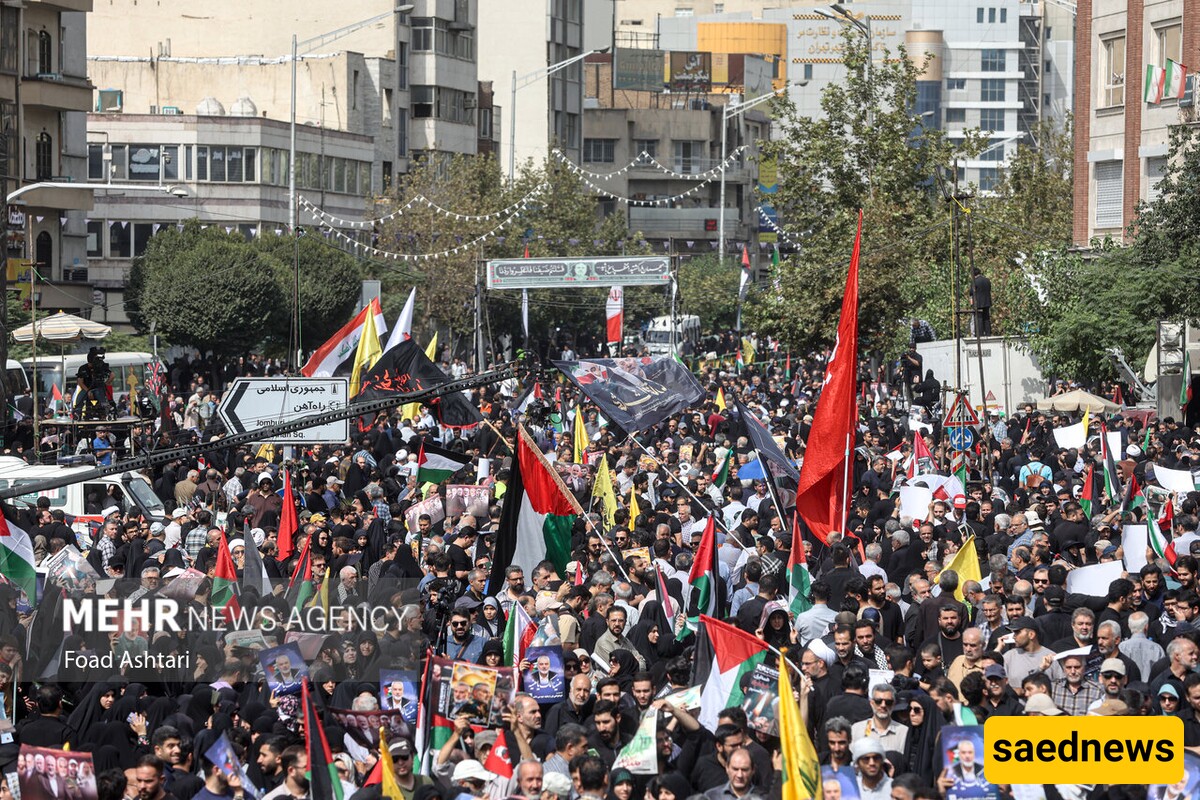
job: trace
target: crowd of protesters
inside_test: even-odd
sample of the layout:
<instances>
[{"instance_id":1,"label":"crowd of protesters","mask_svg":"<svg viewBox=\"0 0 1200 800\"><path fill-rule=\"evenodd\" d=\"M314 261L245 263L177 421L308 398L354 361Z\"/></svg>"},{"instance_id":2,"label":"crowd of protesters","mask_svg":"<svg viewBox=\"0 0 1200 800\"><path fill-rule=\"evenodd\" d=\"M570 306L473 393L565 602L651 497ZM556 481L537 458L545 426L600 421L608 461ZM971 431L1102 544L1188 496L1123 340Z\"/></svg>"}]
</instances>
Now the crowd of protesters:
<instances>
[{"instance_id":1,"label":"crowd of protesters","mask_svg":"<svg viewBox=\"0 0 1200 800\"><path fill-rule=\"evenodd\" d=\"M112 508L84 552L110 598L160 594L191 567L207 575L190 600L200 610L212 603L222 546L243 578L247 549L255 547L274 591L241 590L238 602L254 619L285 618L292 607L287 587L306 548L327 608L384 607L394 611L384 631L357 629L350 615L322 637L307 668L318 707L378 711L381 671L422 671L430 653L493 667L503 663L505 625L519 603L536 624L549 620L562 642L565 698L545 705L520 691L499 726L515 766L511 779L485 769L499 732L457 716L447 742L422 754L418 737L395 737L387 745L403 800L522 797L531 800L757 800L780 796L779 740L738 705L725 708L710 728L678 697L693 684L695 637L685 623L694 555L709 517L715 516L728 622L790 654L807 726L824 768L825 798L853 789L863 800L946 797L965 776L998 797L1012 790L988 785L962 743L952 769L944 763L943 727L979 724L992 715L1174 715L1184 719L1185 746L1200 754L1200 600L1196 494L1174 494L1167 534L1179 546L1091 594L1067 591L1068 575L1083 566L1124 560L1123 527L1160 513L1153 468L1192 469L1200 452L1196 434L1179 420L1113 413L1105 422L1123 438L1110 488L1096 439L1076 451L1058 448L1053 431L1079 416L1020 408L992 414L980 427L980 447L968 454L963 492L935 500L918 515L902 514L897 490L911 471L948 474L952 455L933 408L910 410L902 398L923 399L921 369L874 384L867 364L846 530L804 535L812 581L808 610L791 614L787 574L796 483L737 478L758 455L721 406L739 400L772 432L788 457L802 461L828 354L789 356L763 340L758 363L738 369L729 361L698 364L704 404L631 438L613 430L582 400L590 449L611 467L620 507L607 531L593 507L590 478L563 478L587 512L575 522L567 571L548 561L509 567L503 585L489 585L515 438L512 383L470 393L487 422L465 431L440 427L433 407L384 415L346 446L217 449L146 473L170 514L163 521ZM259 792L270 799L311 797L300 698L272 691L252 649L207 631L63 632L54 611L61 590L49 581L36 612L25 607L9 585L0 585L0 767L68 795L90 780L101 800L248 797L247 789L205 754L225 734ZM411 505L447 487L418 487L416 459L424 440L470 456L470 465L448 483L490 486L488 501L441 519L407 519ZM380 797L381 785L367 782L381 757L379 741L322 715L344 797ZM555 401L524 409L530 432L551 461L572 461L571 389ZM45 497L16 515L42 561L82 539ZM218 396L187 364L167 377L183 406L198 410L175 426L202 439ZM647 710L658 711L656 775L634 774L613 764ZM186 666L118 670L60 662L66 650L95 654L139 652ZM1146 797L1146 786L1037 786L1045 798ZM59 772L53 760L18 755L19 745L92 754L87 777ZM285 473L291 481L299 519L284 559L279 559ZM978 555L978 581L944 568L970 539ZM120 455L160 436L161 416L118 441ZM930 443L932 461L911 467L914 428ZM1148 489L1153 505L1130 503L1125 489L1131 480ZM730 450L735 464L723 488L713 481ZM263 627L267 643L282 642L288 626ZM662 624L664 601L678 613L667 630Z\"/></svg>"}]
</instances>

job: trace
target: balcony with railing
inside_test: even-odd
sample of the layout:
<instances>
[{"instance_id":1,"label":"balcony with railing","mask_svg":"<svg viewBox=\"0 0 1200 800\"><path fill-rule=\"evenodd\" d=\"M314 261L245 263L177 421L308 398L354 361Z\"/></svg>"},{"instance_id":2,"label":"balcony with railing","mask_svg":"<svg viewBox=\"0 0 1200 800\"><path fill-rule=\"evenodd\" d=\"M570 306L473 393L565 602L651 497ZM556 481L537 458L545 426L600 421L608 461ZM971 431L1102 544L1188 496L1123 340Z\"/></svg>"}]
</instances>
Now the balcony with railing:
<instances>
[{"instance_id":1,"label":"balcony with railing","mask_svg":"<svg viewBox=\"0 0 1200 800\"><path fill-rule=\"evenodd\" d=\"M629 225L631 230L638 231L647 236L665 235L674 236L693 236L697 238L716 238L719 225L720 209L701 207L668 207L632 206L629 210ZM739 223L738 209L733 208L725 208L726 235L731 236Z\"/></svg>"}]
</instances>

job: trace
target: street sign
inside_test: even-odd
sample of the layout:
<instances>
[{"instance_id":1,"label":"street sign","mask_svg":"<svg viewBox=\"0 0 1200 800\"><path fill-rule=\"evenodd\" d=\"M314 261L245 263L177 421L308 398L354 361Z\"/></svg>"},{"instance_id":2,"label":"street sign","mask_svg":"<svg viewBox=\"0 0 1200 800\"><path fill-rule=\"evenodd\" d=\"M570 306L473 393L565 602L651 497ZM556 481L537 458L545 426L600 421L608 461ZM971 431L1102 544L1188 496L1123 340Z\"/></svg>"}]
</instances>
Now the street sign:
<instances>
[{"instance_id":1,"label":"street sign","mask_svg":"<svg viewBox=\"0 0 1200 800\"><path fill-rule=\"evenodd\" d=\"M671 259L666 256L635 256L631 257L594 257L492 260L487 261L486 289L548 288L609 287L616 285L665 285L671 280Z\"/></svg>"},{"instance_id":2,"label":"street sign","mask_svg":"<svg viewBox=\"0 0 1200 800\"><path fill-rule=\"evenodd\" d=\"M973 429L969 427L951 427L947 429L947 433L951 446L958 451L966 451L971 449L975 440L975 433Z\"/></svg>"},{"instance_id":3,"label":"street sign","mask_svg":"<svg viewBox=\"0 0 1200 800\"><path fill-rule=\"evenodd\" d=\"M964 393L957 393L943 421L943 426L948 428L979 425L979 419L974 409L967 400Z\"/></svg>"},{"instance_id":4,"label":"street sign","mask_svg":"<svg viewBox=\"0 0 1200 800\"><path fill-rule=\"evenodd\" d=\"M344 408L347 404L348 378L310 378L280 377L276 378L238 378L229 387L217 411L231 434L250 432L257 428L293 421L312 414ZM339 420L263 441L280 444L345 443L349 437L349 420Z\"/></svg>"}]
</instances>

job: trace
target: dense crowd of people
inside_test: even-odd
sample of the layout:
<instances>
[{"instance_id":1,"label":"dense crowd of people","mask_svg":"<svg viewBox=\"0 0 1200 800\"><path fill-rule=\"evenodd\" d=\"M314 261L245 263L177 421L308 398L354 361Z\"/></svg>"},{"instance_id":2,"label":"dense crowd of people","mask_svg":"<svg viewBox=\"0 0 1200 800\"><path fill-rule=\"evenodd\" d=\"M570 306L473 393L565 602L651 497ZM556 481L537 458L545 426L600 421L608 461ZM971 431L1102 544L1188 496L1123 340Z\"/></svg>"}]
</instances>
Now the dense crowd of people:
<instances>
[{"instance_id":1,"label":"dense crowd of people","mask_svg":"<svg viewBox=\"0 0 1200 800\"><path fill-rule=\"evenodd\" d=\"M238 579L237 604L261 637L128 626L118 634L61 629L63 588L50 577L35 611L7 584L0 585L0 765L31 796L156 800L311 797L302 695L278 690L287 663L268 674L259 651L297 640L344 798L381 797L377 765L389 762L403 799L765 800L781 793L778 728L772 725L770 693L704 714L693 686L697 633L687 619L696 551L712 519L728 623L773 646L766 667L792 668L807 731L820 755L822 796L898 799L1013 796L1013 788L988 784L971 738L946 739L995 715L1174 715L1183 719L1188 752L1200 753L1200 574L1197 494L1160 490L1154 468L1200 468L1196 433L1178 419L1116 413L1104 421L1122 440L1108 467L1096 436L1078 449L1059 448L1054 432L1080 415L1020 408L987 417L958 477L915 513L899 496L914 475L951 476L952 451L933 408L907 407L926 378L919 367L878 383L866 363L846 530L803 532L811 588L798 607L788 582L796 482L737 477L761 457L727 410L736 400L760 420L788 457L802 463L828 353L793 358L763 340L758 364L704 363L697 376L707 395L701 405L630 437L608 425L592 404L564 384L517 413L512 383L470 393L486 422L465 431L439 426L435 406L383 414L345 446L216 449L145 474L170 516L151 521L118 506L84 540L47 498L12 513L43 563L76 546L98 579L84 589L118 599L174 596L201 612L226 595L221 563L228 552ZM584 510L573 525L567 569L548 561L506 565L502 586L491 580L516 438L518 416ZM522 683L483 724L466 682L440 738L431 734L430 687L389 696L388 673L430 676L430 658L499 668L511 658L510 623L519 614L561 645L561 676L547 663L517 663ZM189 414L170 424L203 438L219 395L188 369L172 369L167 381ZM423 442L469 457L468 466L439 486L416 481ZM382 740L331 711L371 712L411 706L407 730ZM658 712L653 769L633 772L618 761L649 711ZM1146 786L1045 785L1019 796L1053 798L1146 797ZM1124 526L1164 518L1171 552L1130 552ZM1072 571L1115 562L1144 564L1089 592L1072 585ZM619 507L607 527L592 492L598 463L611 469ZM161 434L148 423L114 442L118 456ZM588 464L573 464L573 415L585 418ZM157 667L109 668L99 656L155 656ZM975 551L974 580L946 569L967 545ZM211 754L225 740L246 770L234 775ZM366 628L350 609L388 609L380 629ZM450 502L455 484L486 487L463 505ZM308 603L294 593L307 567L317 593ZM90 755L85 764L34 752L30 747ZM487 768L502 747L512 765L512 777ZM929 457L914 455L914 430L930 445ZM67 651L98 657L65 664ZM444 516L426 510L440 495ZM562 699L540 700L553 685Z\"/></svg>"}]
</instances>

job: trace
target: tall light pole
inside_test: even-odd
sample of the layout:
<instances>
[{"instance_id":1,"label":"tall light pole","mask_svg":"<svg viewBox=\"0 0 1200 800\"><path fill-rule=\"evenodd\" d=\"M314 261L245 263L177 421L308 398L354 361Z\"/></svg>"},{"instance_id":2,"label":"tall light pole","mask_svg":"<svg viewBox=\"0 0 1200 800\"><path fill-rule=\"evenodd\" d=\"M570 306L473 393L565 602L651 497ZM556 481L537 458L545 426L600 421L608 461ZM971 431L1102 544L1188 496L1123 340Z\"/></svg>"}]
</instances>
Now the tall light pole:
<instances>
[{"instance_id":1,"label":"tall light pole","mask_svg":"<svg viewBox=\"0 0 1200 800\"><path fill-rule=\"evenodd\" d=\"M606 53L611 48L605 47L586 52L518 77L516 70L512 71L510 102L508 112L510 124L509 159L509 180L515 179L515 124L516 116L515 112L516 94L519 88L524 88L543 77L547 77L594 54Z\"/></svg>"},{"instance_id":2,"label":"tall light pole","mask_svg":"<svg viewBox=\"0 0 1200 800\"><path fill-rule=\"evenodd\" d=\"M786 84L768 93L748 101L730 104L723 107L722 112L721 127L719 209L718 229L719 235L718 255L722 265L725 257L725 212L727 153L726 154L728 121L761 104L773 99L793 86L802 87L808 84L806 80L790 84Z\"/></svg>"},{"instance_id":3,"label":"tall light pole","mask_svg":"<svg viewBox=\"0 0 1200 800\"><path fill-rule=\"evenodd\" d=\"M77 190L82 189L92 192L101 190L114 191L128 191L159 192L182 198L188 196L187 190L179 185L141 184L84 183L45 181L22 186L7 194L6 203L11 204L23 195L36 190L47 189L64 189ZM30 305L33 336L31 340L34 379L31 383L31 389L33 405L33 418L34 452L38 454L40 447L39 429L40 415L38 403L37 370L37 355L36 298L31 287ZM31 264L31 283L35 280L37 264Z\"/></svg>"},{"instance_id":4,"label":"tall light pole","mask_svg":"<svg viewBox=\"0 0 1200 800\"><path fill-rule=\"evenodd\" d=\"M831 12L821 8L813 8L814 12L823 17L845 24L851 25L860 31L865 36L867 45L867 58L865 68L865 75L868 86L872 86L872 70L873 56L872 47L873 41L870 15L864 15L862 19L856 17L840 3L834 3L830 5ZM869 128L872 124L873 118L872 108L868 105L867 112L867 122Z\"/></svg>"},{"instance_id":5,"label":"tall light pole","mask_svg":"<svg viewBox=\"0 0 1200 800\"><path fill-rule=\"evenodd\" d=\"M413 3L398 4L389 11L299 42L293 33L290 60L291 67L289 143L288 228L293 240L293 314L291 340L289 347L289 365L294 356L299 364L300 352L299 249L297 230L296 155L297 122L297 62L300 54L309 52L319 46L330 43L359 30L390 18L409 13L414 9Z\"/></svg>"}]
</instances>

